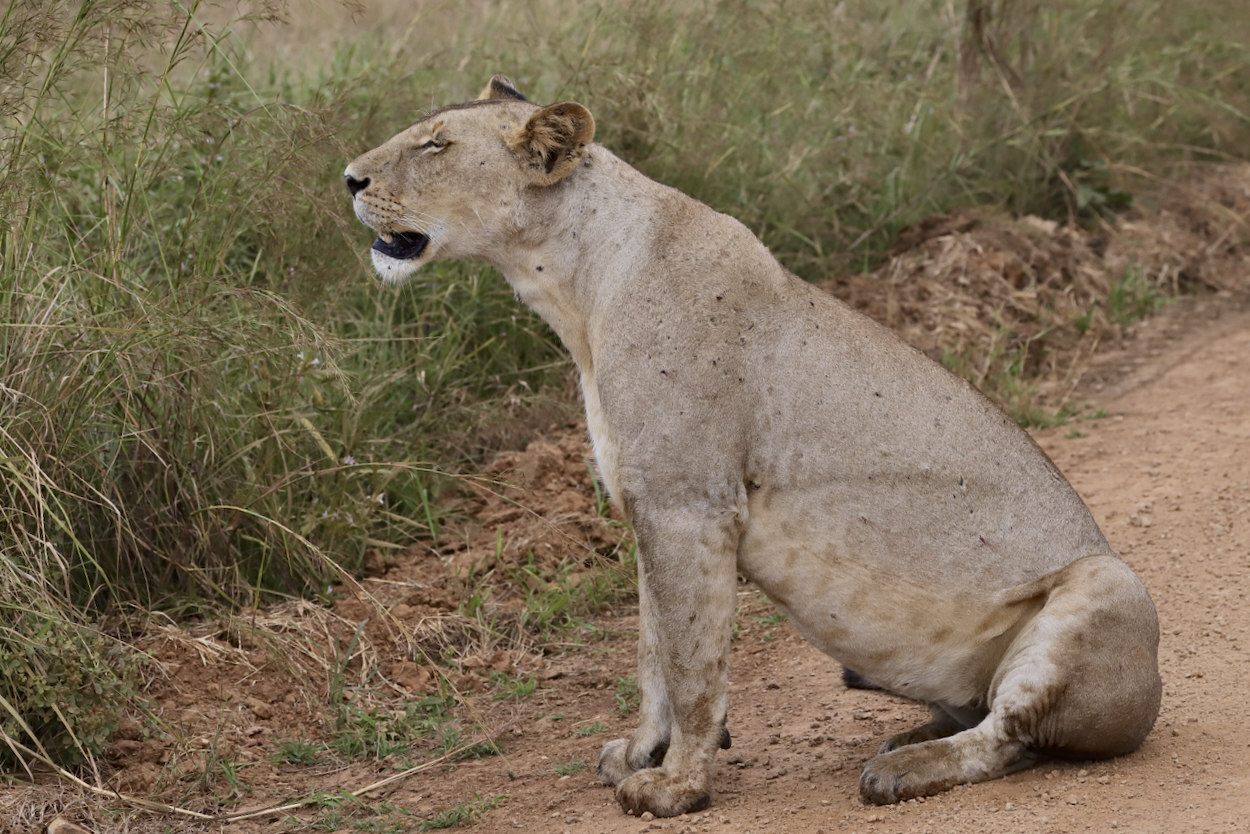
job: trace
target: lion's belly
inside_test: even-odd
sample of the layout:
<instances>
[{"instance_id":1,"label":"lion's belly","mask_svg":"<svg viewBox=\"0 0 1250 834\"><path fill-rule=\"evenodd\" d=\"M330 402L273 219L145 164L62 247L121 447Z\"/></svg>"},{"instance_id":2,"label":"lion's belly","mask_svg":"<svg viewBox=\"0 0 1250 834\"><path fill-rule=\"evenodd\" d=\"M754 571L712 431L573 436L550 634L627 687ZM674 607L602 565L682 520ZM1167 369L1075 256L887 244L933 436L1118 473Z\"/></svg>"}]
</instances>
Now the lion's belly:
<instances>
[{"instance_id":1,"label":"lion's belly","mask_svg":"<svg viewBox=\"0 0 1250 834\"><path fill-rule=\"evenodd\" d=\"M985 558L1009 558L1009 554L969 554L963 559L980 561L979 570L940 576L918 576L907 571L917 554L907 550L926 543L891 540L887 531L863 519L863 535L846 535L847 523L838 524L836 511L829 513L821 527L755 501L737 553L739 570L758 585L787 615L806 639L831 656L885 687L918 699L959 705L976 703L983 699L998 662L1022 624L1038 610L1041 601L1014 599L1012 588L1058 569L1060 560L1037 567L1032 576L1022 578L1018 570L986 571ZM986 581L1001 573L1002 582ZM933 559L951 565L952 559Z\"/></svg>"},{"instance_id":2,"label":"lion's belly","mask_svg":"<svg viewBox=\"0 0 1250 834\"><path fill-rule=\"evenodd\" d=\"M971 704L983 696L999 655L1005 648L994 638L1015 628L995 615L993 599L968 594L954 600L857 561L832 555L836 549L789 542L766 521L753 519L739 549L739 569L773 600L805 637L820 650L892 690L922 700L939 700L954 704Z\"/></svg>"}]
</instances>

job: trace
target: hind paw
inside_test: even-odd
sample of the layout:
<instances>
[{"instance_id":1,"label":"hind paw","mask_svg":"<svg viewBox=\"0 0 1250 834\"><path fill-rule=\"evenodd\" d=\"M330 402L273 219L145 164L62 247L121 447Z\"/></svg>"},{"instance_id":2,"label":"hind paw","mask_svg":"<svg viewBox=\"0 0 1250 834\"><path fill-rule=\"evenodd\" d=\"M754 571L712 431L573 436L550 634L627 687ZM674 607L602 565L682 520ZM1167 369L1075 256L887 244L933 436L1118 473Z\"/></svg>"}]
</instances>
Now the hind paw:
<instances>
[{"instance_id":1,"label":"hind paw","mask_svg":"<svg viewBox=\"0 0 1250 834\"><path fill-rule=\"evenodd\" d=\"M867 762L860 777L860 794L865 802L880 805L893 804L907 799L935 794L946 790L963 781L958 767L938 748L945 746L940 742L929 742L901 747L891 752L882 753Z\"/></svg>"}]
</instances>

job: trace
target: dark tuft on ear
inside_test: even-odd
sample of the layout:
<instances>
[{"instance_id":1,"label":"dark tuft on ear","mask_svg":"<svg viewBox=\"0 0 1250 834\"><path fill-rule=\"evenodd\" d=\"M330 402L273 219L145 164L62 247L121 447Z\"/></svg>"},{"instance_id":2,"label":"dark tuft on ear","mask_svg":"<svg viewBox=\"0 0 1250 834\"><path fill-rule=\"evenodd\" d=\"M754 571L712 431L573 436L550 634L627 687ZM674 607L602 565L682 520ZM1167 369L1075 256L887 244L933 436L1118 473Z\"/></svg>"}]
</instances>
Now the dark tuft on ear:
<instances>
[{"instance_id":1,"label":"dark tuft on ear","mask_svg":"<svg viewBox=\"0 0 1250 834\"><path fill-rule=\"evenodd\" d=\"M515 87L507 76L499 74L492 77L479 96L477 100L512 100L527 101L526 97Z\"/></svg>"}]
</instances>

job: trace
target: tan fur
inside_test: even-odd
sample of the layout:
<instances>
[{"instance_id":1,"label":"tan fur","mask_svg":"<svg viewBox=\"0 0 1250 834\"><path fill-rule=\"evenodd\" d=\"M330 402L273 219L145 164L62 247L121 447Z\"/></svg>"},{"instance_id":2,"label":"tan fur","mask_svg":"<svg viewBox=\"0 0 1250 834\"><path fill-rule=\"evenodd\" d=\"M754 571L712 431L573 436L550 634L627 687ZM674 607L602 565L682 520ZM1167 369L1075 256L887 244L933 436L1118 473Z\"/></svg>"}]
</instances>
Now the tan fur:
<instances>
[{"instance_id":1,"label":"tan fur","mask_svg":"<svg viewBox=\"0 0 1250 834\"><path fill-rule=\"evenodd\" d=\"M402 281L430 259L470 257L491 263L560 336L578 367L596 459L605 482L634 525L639 545L640 600L639 681L643 697L638 731L603 747L599 772L625 810L675 816L710 802L714 756L722 740L737 573L756 581L812 643L884 687L930 703L931 723L887 740L860 778L864 799L882 804L1008 773L1052 749L1090 758L1135 750L1152 727L1160 702L1155 609L1142 583L1112 551L1081 500L1031 438L980 394L873 322L785 271L742 224L638 173L592 140L595 122L583 106L568 102L543 108L525 101L506 78L495 77L479 102L439 110L349 165L346 174L358 217L382 235L373 259L384 280Z\"/></svg>"}]
</instances>

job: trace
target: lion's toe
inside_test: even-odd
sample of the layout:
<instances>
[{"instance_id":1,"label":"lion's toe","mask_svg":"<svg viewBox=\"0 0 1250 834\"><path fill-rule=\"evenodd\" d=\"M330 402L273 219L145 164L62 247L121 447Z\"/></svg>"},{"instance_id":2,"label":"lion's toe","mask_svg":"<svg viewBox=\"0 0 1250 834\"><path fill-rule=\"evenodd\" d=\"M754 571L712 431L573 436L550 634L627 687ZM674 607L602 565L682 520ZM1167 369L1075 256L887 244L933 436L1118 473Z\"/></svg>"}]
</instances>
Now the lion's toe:
<instances>
[{"instance_id":1,"label":"lion's toe","mask_svg":"<svg viewBox=\"0 0 1250 834\"><path fill-rule=\"evenodd\" d=\"M931 723L920 727L893 735L884 741L878 751L881 755L908 746L947 737L950 733L941 732L939 728L935 728Z\"/></svg>"},{"instance_id":2,"label":"lion's toe","mask_svg":"<svg viewBox=\"0 0 1250 834\"><path fill-rule=\"evenodd\" d=\"M878 750L878 754L883 754L922 740L918 738L914 738L915 730L896 734L886 739L880 746Z\"/></svg>"},{"instance_id":3,"label":"lion's toe","mask_svg":"<svg viewBox=\"0 0 1250 834\"><path fill-rule=\"evenodd\" d=\"M877 805L883 805L894 804L900 800L897 775L886 770L873 767L873 761L869 761L862 772L860 779L860 794L864 802Z\"/></svg>"}]
</instances>

